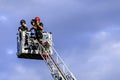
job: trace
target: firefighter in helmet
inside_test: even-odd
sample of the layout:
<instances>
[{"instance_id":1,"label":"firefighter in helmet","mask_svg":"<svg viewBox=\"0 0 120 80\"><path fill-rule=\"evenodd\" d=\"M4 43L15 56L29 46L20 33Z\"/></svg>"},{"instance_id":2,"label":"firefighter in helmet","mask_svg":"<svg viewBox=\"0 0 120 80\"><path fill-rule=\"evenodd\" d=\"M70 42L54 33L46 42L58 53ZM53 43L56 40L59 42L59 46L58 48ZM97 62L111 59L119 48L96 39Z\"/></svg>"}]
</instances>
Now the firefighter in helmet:
<instances>
[{"instance_id":1,"label":"firefighter in helmet","mask_svg":"<svg viewBox=\"0 0 120 80\"><path fill-rule=\"evenodd\" d=\"M20 26L21 25L18 29L18 31L28 31L28 28L26 26L26 22L23 18L20 22Z\"/></svg>"},{"instance_id":2,"label":"firefighter in helmet","mask_svg":"<svg viewBox=\"0 0 120 80\"><path fill-rule=\"evenodd\" d=\"M43 30L43 23L41 22L39 17L35 17L35 25L37 29L36 32L36 37L38 41L42 44L42 40L43 36L42 34Z\"/></svg>"},{"instance_id":3,"label":"firefighter in helmet","mask_svg":"<svg viewBox=\"0 0 120 80\"><path fill-rule=\"evenodd\" d=\"M22 31L28 31L28 29L26 25L26 22L23 18L20 22L20 26L21 25L18 29L20 38L21 41L22 39ZM25 45L28 45L28 38L26 34L25 37Z\"/></svg>"},{"instance_id":4,"label":"firefighter in helmet","mask_svg":"<svg viewBox=\"0 0 120 80\"><path fill-rule=\"evenodd\" d=\"M32 38L33 36L36 40L37 30L37 26L35 24L35 19L32 19L31 22L32 28L30 29L31 35Z\"/></svg>"}]
</instances>

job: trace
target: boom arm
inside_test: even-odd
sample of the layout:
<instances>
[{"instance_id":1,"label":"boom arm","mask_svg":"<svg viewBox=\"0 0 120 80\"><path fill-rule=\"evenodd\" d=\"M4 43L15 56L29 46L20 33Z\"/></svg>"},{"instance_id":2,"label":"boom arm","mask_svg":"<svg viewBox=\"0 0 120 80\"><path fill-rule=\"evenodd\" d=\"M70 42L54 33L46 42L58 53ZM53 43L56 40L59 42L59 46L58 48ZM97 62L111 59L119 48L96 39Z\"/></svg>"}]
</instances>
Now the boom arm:
<instances>
[{"instance_id":1,"label":"boom arm","mask_svg":"<svg viewBox=\"0 0 120 80\"><path fill-rule=\"evenodd\" d=\"M41 47L45 53L40 55L43 57L43 58L45 62L49 68L51 72L51 74L54 79L55 80L76 80L75 76L71 73L73 72L70 72L70 71L67 66L66 66L64 62L57 52L54 48L55 47L52 47L53 51L53 54L51 55L49 55L49 51L45 50L45 49L39 42L39 47Z\"/></svg>"}]
</instances>

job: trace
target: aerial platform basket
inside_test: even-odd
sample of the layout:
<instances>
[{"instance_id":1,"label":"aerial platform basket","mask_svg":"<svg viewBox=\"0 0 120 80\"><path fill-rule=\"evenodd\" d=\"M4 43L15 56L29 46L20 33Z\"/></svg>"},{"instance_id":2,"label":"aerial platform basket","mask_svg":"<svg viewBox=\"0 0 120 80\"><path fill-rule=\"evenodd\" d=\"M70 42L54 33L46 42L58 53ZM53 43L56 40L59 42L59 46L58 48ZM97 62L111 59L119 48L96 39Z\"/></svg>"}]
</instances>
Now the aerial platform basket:
<instances>
[{"instance_id":1,"label":"aerial platform basket","mask_svg":"<svg viewBox=\"0 0 120 80\"><path fill-rule=\"evenodd\" d=\"M31 38L31 32L23 31L19 32L18 31L17 40L17 57L20 58L30 59L43 60L42 56L41 55L41 54L47 56L44 54L44 50L43 52L42 47L40 47L38 40L33 37L33 35ZM44 47L46 48L45 49L50 53L48 54L52 55L52 34L48 32L43 32L43 40L42 38L43 42L44 42L48 45ZM26 40L27 39L28 44L27 45L25 44ZM21 34L21 39L20 37Z\"/></svg>"}]
</instances>

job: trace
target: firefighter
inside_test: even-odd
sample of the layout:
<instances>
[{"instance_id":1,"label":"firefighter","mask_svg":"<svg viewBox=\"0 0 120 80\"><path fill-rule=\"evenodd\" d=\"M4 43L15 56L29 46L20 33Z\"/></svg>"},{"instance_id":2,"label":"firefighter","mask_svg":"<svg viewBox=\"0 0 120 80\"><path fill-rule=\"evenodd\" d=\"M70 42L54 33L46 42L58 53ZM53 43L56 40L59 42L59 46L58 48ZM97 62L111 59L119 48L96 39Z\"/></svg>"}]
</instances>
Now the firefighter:
<instances>
[{"instance_id":1,"label":"firefighter","mask_svg":"<svg viewBox=\"0 0 120 80\"><path fill-rule=\"evenodd\" d=\"M36 37L38 41L42 44L42 40L43 36L42 34L43 30L43 24L44 23L40 22L40 18L39 17L35 17L35 25L37 29L36 32Z\"/></svg>"},{"instance_id":2,"label":"firefighter","mask_svg":"<svg viewBox=\"0 0 120 80\"><path fill-rule=\"evenodd\" d=\"M20 26L21 25L18 29L18 31L28 31L28 28L26 26L26 22L23 18L20 22Z\"/></svg>"},{"instance_id":3,"label":"firefighter","mask_svg":"<svg viewBox=\"0 0 120 80\"><path fill-rule=\"evenodd\" d=\"M36 40L37 30L37 26L35 24L35 19L32 19L31 22L32 28L30 29L31 35L31 37L34 37ZM34 35L35 36L33 36L33 35Z\"/></svg>"},{"instance_id":4,"label":"firefighter","mask_svg":"<svg viewBox=\"0 0 120 80\"><path fill-rule=\"evenodd\" d=\"M20 26L21 25L18 29L20 38L21 41L22 39L22 31L28 31L28 29L26 25L26 22L23 18L20 22ZM29 36L25 35L25 44L23 45L28 45L28 37Z\"/></svg>"}]
</instances>

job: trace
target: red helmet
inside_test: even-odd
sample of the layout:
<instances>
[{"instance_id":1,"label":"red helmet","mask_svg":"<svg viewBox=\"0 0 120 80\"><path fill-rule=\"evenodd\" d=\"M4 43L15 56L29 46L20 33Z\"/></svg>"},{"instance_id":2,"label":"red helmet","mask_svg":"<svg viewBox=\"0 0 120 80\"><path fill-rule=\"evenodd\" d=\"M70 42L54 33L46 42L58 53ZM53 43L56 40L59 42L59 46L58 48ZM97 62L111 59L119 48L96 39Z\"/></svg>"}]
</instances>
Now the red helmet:
<instances>
[{"instance_id":1,"label":"red helmet","mask_svg":"<svg viewBox=\"0 0 120 80\"><path fill-rule=\"evenodd\" d=\"M35 17L36 22L37 21L40 21L40 18L39 17Z\"/></svg>"}]
</instances>

